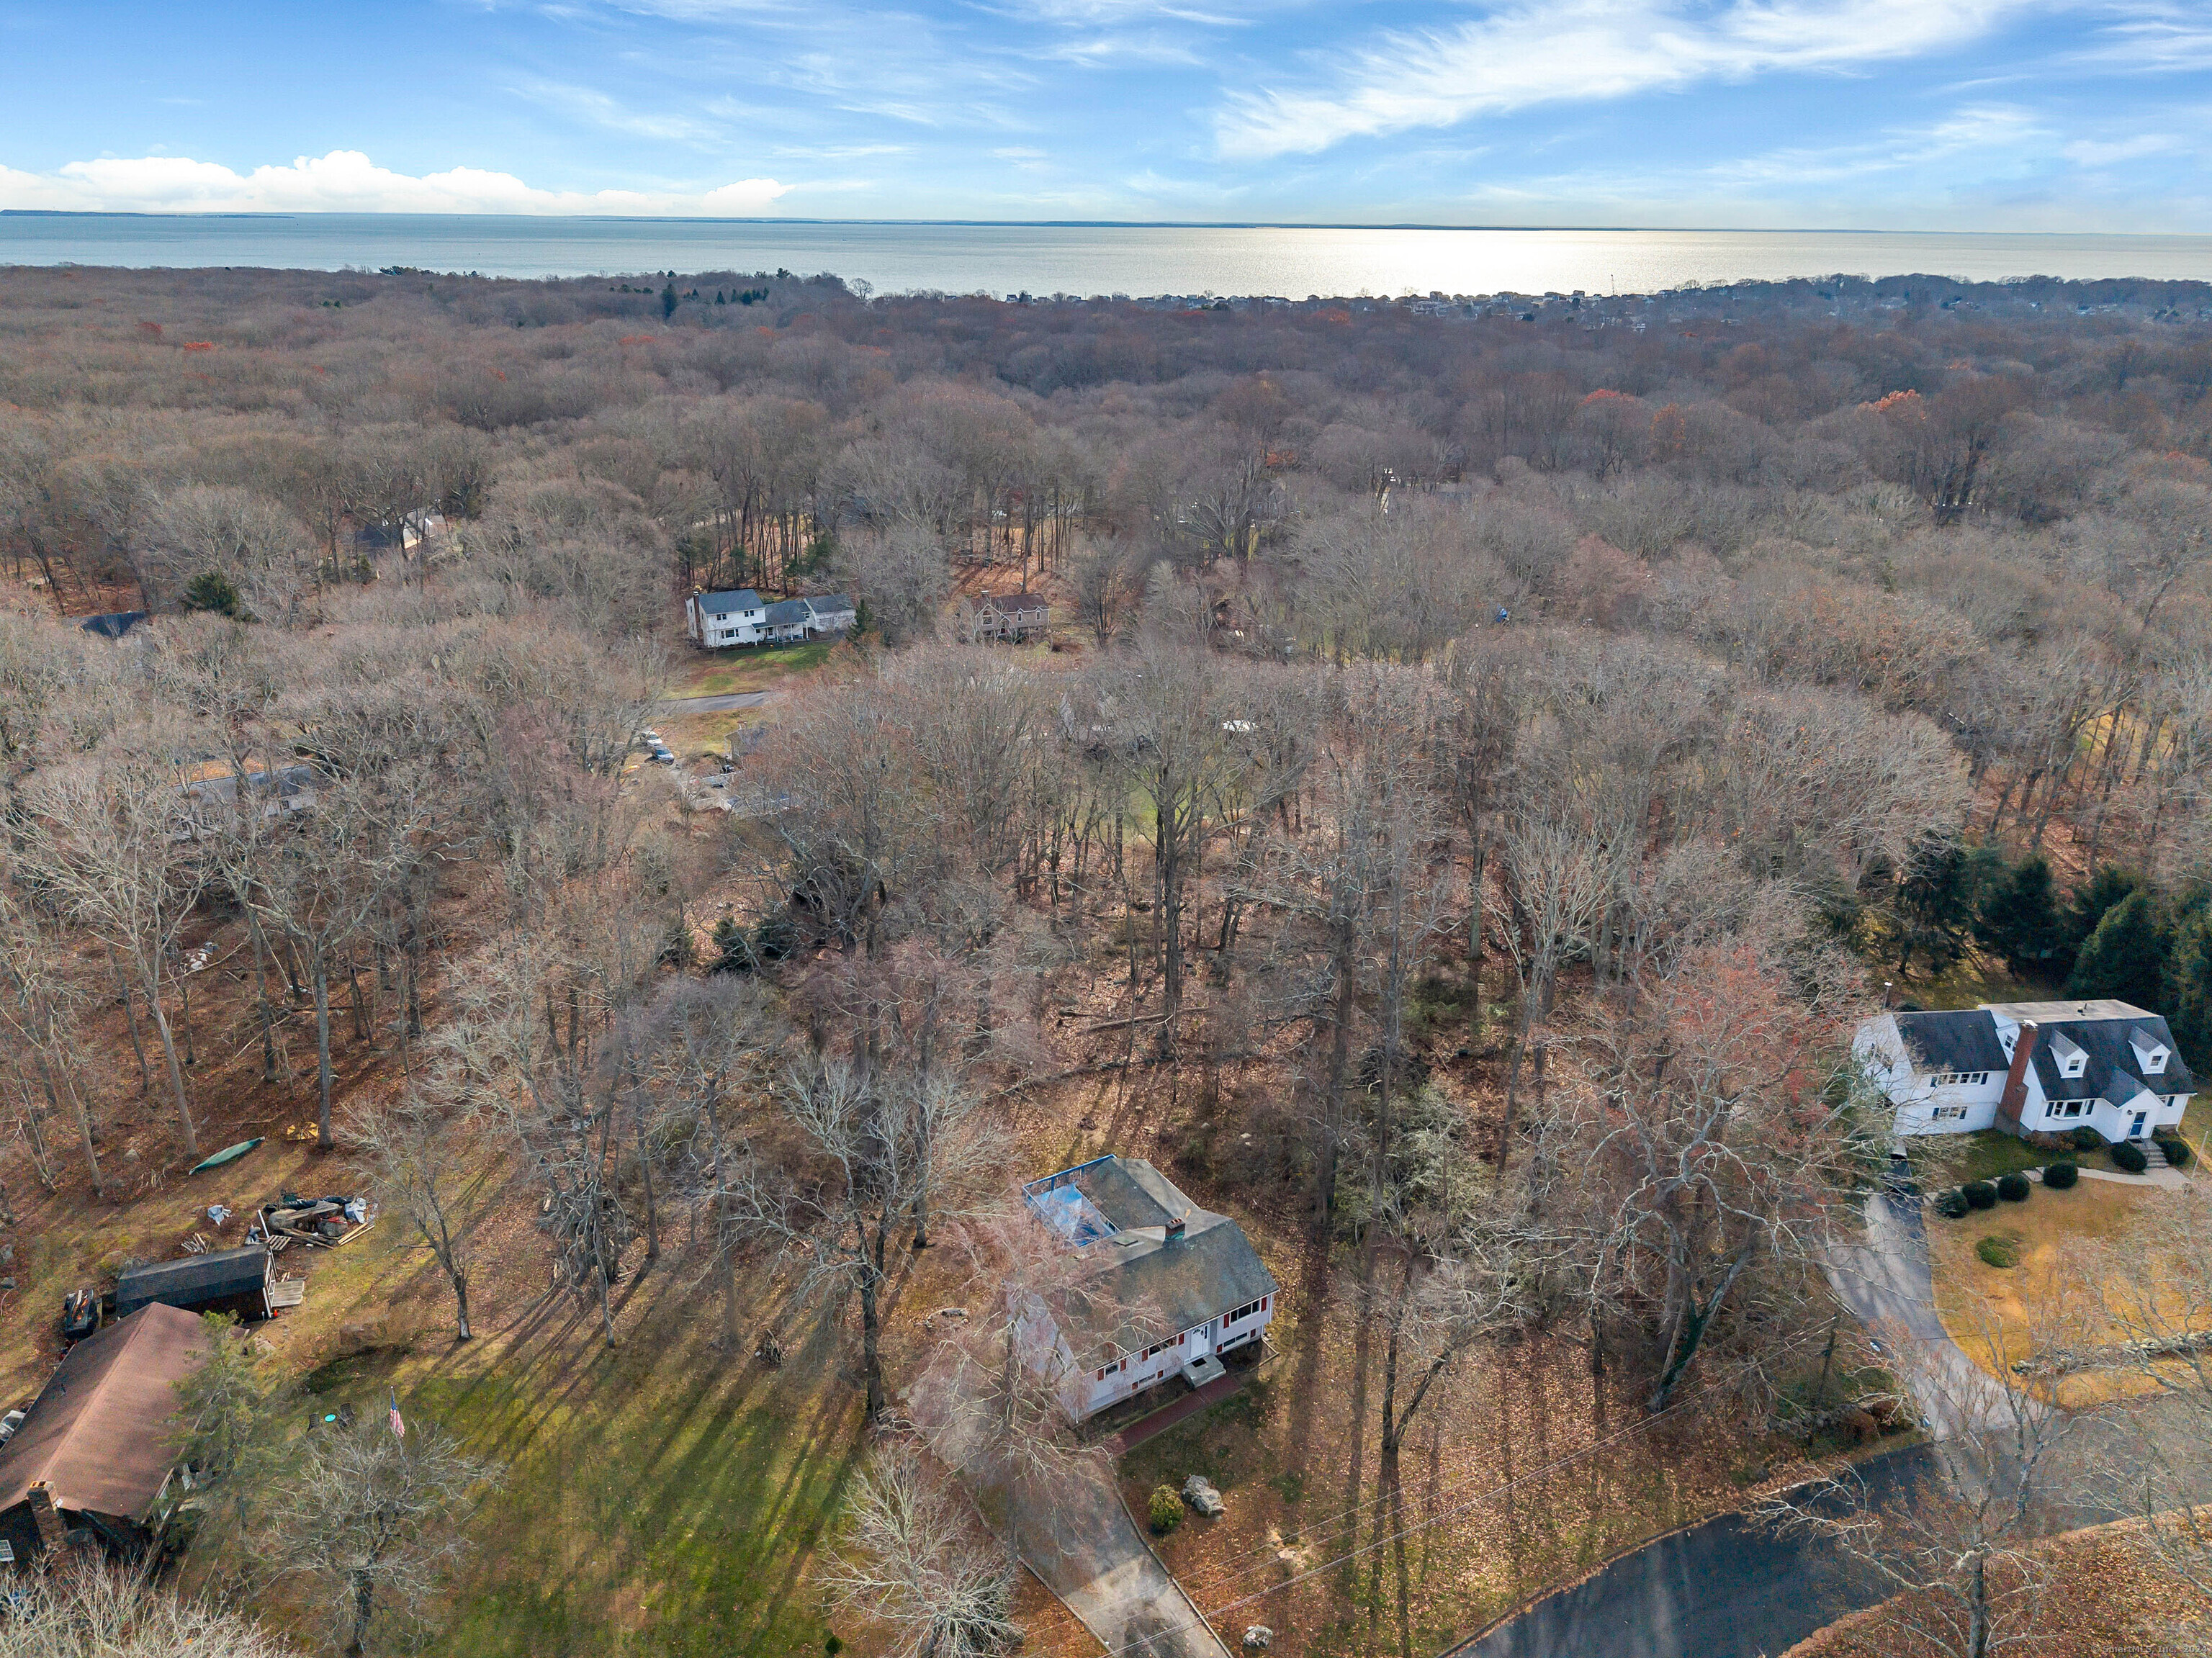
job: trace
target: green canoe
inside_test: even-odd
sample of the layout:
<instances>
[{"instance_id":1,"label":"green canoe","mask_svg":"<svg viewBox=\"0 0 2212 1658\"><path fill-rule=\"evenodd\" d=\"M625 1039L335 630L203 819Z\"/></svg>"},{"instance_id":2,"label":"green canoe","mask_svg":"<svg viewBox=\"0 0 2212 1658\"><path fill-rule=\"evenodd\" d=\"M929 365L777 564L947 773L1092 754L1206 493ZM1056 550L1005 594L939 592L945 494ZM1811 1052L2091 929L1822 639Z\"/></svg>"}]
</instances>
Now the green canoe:
<instances>
[{"instance_id":1,"label":"green canoe","mask_svg":"<svg viewBox=\"0 0 2212 1658\"><path fill-rule=\"evenodd\" d=\"M262 1137L257 1137L231 1145L207 1157L193 1167L188 1173L195 1174L230 1163L243 1156L262 1143Z\"/></svg>"}]
</instances>

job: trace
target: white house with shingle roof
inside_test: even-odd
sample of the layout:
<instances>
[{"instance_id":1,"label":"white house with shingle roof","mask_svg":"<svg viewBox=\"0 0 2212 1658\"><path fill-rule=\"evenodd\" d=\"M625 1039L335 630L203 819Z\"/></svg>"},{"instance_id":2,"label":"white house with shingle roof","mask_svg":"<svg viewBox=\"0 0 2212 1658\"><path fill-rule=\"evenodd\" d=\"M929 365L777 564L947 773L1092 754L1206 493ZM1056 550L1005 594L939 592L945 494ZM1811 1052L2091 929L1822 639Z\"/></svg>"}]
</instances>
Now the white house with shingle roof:
<instances>
[{"instance_id":1,"label":"white house with shingle roof","mask_svg":"<svg viewBox=\"0 0 2212 1658\"><path fill-rule=\"evenodd\" d=\"M1078 1422L1178 1373L1194 1386L1222 1373L1218 1355L1259 1343L1273 1316L1277 1284L1235 1221L1198 1207L1148 1162L1109 1155L1035 1181L1022 1188L1028 1208L1065 1248L1076 1252L1090 1269L1077 1275L1076 1287L1042 1315L1064 1377L1062 1404Z\"/></svg>"},{"instance_id":2,"label":"white house with shingle roof","mask_svg":"<svg viewBox=\"0 0 2212 1658\"><path fill-rule=\"evenodd\" d=\"M1972 1010L1884 1013L1860 1027L1853 1051L1895 1109L1893 1133L1901 1135L1972 1132L1995 1127L2016 1133L2093 1127L2108 1141L2143 1139L2156 1128L2180 1122L2195 1084L2163 1017L2117 999L1987 1004Z\"/></svg>"}]
</instances>

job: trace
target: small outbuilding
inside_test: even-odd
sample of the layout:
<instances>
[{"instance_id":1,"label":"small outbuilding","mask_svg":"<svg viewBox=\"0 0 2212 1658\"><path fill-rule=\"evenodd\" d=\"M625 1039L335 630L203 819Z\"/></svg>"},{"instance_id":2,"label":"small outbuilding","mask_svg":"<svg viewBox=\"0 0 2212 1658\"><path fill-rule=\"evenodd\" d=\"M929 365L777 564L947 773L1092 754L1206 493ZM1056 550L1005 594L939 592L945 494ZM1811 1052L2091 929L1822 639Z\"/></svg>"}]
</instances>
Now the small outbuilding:
<instances>
[{"instance_id":1,"label":"small outbuilding","mask_svg":"<svg viewBox=\"0 0 2212 1658\"><path fill-rule=\"evenodd\" d=\"M154 1303L73 1346L0 1452L0 1564L27 1564L46 1549L58 1547L76 1533L117 1558L135 1558L156 1533L165 1509L182 1487L176 1441L177 1385L193 1373L208 1352L210 1333L197 1314Z\"/></svg>"},{"instance_id":2,"label":"small outbuilding","mask_svg":"<svg viewBox=\"0 0 2212 1658\"><path fill-rule=\"evenodd\" d=\"M113 1307L118 1318L125 1318L145 1306L159 1304L194 1312L227 1311L243 1318L266 1319L271 1315L267 1291L271 1273L271 1258L267 1249L257 1246L191 1255L130 1270L119 1277Z\"/></svg>"}]
</instances>

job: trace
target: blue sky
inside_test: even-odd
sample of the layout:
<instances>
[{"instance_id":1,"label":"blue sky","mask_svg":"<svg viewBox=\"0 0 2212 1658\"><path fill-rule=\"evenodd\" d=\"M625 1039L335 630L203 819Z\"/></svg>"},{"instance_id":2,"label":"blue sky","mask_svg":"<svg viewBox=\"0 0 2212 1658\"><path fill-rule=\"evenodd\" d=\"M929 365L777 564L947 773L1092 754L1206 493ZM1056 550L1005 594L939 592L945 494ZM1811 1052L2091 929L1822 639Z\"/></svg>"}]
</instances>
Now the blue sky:
<instances>
[{"instance_id":1,"label":"blue sky","mask_svg":"<svg viewBox=\"0 0 2212 1658\"><path fill-rule=\"evenodd\" d=\"M2212 0L1567 0L1551 4L1168 0L555 0L542 3L119 4L0 0L0 206L125 210L607 212L821 217L1099 218L2212 232Z\"/></svg>"}]
</instances>

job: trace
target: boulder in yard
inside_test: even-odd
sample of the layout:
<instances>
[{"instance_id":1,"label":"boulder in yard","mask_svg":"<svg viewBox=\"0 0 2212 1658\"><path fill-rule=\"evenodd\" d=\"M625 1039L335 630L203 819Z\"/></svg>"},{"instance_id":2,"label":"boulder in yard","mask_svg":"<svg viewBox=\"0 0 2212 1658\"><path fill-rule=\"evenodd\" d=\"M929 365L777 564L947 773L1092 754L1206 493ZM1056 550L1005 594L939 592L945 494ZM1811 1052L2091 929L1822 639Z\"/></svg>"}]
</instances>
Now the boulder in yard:
<instances>
[{"instance_id":1,"label":"boulder in yard","mask_svg":"<svg viewBox=\"0 0 2212 1658\"><path fill-rule=\"evenodd\" d=\"M1182 1497L1187 1504L1208 1518L1218 1517L1224 1511L1223 1501L1218 1490L1202 1476L1194 1473L1188 1477L1182 1489Z\"/></svg>"},{"instance_id":2,"label":"boulder in yard","mask_svg":"<svg viewBox=\"0 0 2212 1658\"><path fill-rule=\"evenodd\" d=\"M1242 1645L1246 1650L1267 1650L1271 1645L1273 1631L1269 1626L1255 1625L1247 1627L1243 1636Z\"/></svg>"}]
</instances>

